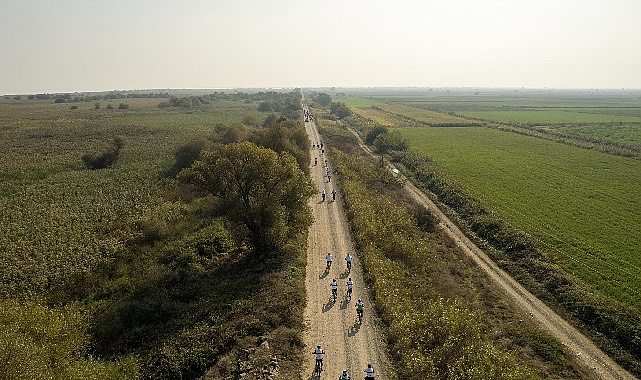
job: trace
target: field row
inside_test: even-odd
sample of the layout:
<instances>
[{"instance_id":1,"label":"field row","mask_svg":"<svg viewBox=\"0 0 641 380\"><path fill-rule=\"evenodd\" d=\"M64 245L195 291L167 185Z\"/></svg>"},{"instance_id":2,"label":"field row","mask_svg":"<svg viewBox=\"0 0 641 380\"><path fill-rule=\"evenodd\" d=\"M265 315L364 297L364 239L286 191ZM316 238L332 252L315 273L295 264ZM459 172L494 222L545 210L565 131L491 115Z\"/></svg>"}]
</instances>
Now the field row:
<instances>
[{"instance_id":1,"label":"field row","mask_svg":"<svg viewBox=\"0 0 641 380\"><path fill-rule=\"evenodd\" d=\"M431 156L461 183L466 185L471 194L497 213L506 221L534 236L545 245L547 253L557 258L576 275L604 292L641 309L641 298L638 292L641 286L641 196L638 191L641 186L641 161L585 150L530 137L483 128L423 128L399 130L410 142L411 147Z\"/></svg>"},{"instance_id":2,"label":"field row","mask_svg":"<svg viewBox=\"0 0 641 380\"><path fill-rule=\"evenodd\" d=\"M641 116L625 115L615 115L604 113L582 112L573 108L569 109L561 110L554 108L541 108L543 109L531 110L489 111L477 112L461 112L460 114L470 118L488 120L486 121L514 124L565 124L588 123L641 123Z\"/></svg>"},{"instance_id":3,"label":"field row","mask_svg":"<svg viewBox=\"0 0 641 380\"><path fill-rule=\"evenodd\" d=\"M368 118L376 121L377 118L389 121L389 118L381 115L390 114L398 118L411 120L422 124L435 125L451 124L460 125L470 124L469 120L456 116L445 113L412 107L400 104L392 104L359 98L349 98L344 100L346 104L354 109L357 114L363 109L367 109L370 114L374 114L376 118Z\"/></svg>"}]
</instances>

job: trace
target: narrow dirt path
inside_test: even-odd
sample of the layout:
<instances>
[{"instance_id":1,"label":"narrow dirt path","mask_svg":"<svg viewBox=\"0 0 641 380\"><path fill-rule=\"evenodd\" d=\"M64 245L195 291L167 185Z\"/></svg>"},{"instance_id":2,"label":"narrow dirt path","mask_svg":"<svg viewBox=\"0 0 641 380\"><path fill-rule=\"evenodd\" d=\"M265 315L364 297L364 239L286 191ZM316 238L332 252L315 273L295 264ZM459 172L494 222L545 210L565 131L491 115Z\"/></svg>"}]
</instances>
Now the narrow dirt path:
<instances>
[{"instance_id":1,"label":"narrow dirt path","mask_svg":"<svg viewBox=\"0 0 641 380\"><path fill-rule=\"evenodd\" d=\"M313 181L318 188L318 195L310 201L315 220L309 231L306 274L307 303L304 314L306 328L304 333L305 353L305 360L302 366L301 379L315 379L313 372L315 362L313 352L318 344L325 350L324 367L321 378L337 378L346 368L353 379L364 378L363 371L370 362L376 371L376 379L381 380L387 379L386 370L389 366L383 351L384 343L378 327L379 323L372 314L373 307L369 290L365 289L360 262L354 252L353 244L346 222L339 194L333 202L331 193L337 180L332 172L331 182L326 178L325 156L317 147L311 151L312 163L310 170ZM307 133L314 144L321 141L314 122L306 122ZM358 298L362 299L365 305L364 319L361 325L357 322L355 304ZM334 278L339 284L337 301L332 301L330 284ZM352 300L346 298L348 278L352 278L354 285ZM345 258L349 251L354 257L351 273L347 272ZM326 272L326 254L332 252L334 258L332 268ZM320 192L324 188L327 194L326 200L322 202ZM318 162L314 166L315 156Z\"/></svg>"},{"instance_id":2,"label":"narrow dirt path","mask_svg":"<svg viewBox=\"0 0 641 380\"><path fill-rule=\"evenodd\" d=\"M405 187L414 200L434 214L439 222L439 226L474 263L503 291L505 295L522 314L524 319L528 318L561 342L576 364L583 372L595 379L630 380L637 379L617 364L602 351L596 345L523 287L495 264L490 258L461 232L456 226L431 200L428 196L407 180ZM354 130L350 131L357 137L361 148L371 155L375 156L362 141ZM391 163L386 162L388 169L400 176Z\"/></svg>"}]
</instances>

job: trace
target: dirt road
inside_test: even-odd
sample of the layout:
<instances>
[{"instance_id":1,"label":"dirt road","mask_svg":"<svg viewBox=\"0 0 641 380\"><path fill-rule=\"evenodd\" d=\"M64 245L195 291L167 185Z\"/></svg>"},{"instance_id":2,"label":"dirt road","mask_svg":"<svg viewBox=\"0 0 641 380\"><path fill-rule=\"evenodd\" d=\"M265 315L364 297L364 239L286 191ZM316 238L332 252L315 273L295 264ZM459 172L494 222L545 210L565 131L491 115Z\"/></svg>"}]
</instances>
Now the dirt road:
<instances>
[{"instance_id":1,"label":"dirt road","mask_svg":"<svg viewBox=\"0 0 641 380\"><path fill-rule=\"evenodd\" d=\"M406 189L416 202L432 212L439 221L439 228L445 231L463 252L505 293L505 297L522 313L524 319L529 318L537 325L560 341L572 358L581 372L591 379L637 379L613 361L586 337L568 323L536 297L529 292L502 270L480 249L461 232L438 208L425 194L413 185L410 181L406 181ZM370 151L359 138L361 148L373 155ZM393 166L387 163L389 169L394 170ZM358 137L356 133L351 131Z\"/></svg>"},{"instance_id":2,"label":"dirt road","mask_svg":"<svg viewBox=\"0 0 641 380\"><path fill-rule=\"evenodd\" d=\"M339 194L334 202L331 193L337 179L332 172L331 183L326 176L325 155L316 147L312 152L311 176L320 193L309 202L315 216L315 221L310 230L308 241L306 286L307 294L307 304L304 314L306 329L304 334L305 350L305 360L302 366L301 379L316 379L313 375L315 359L312 353L318 344L325 350L324 367L321 378L338 378L342 370L347 369L352 379L364 378L364 370L370 362L376 371L376 379L381 380L387 379L385 373L389 366L383 350L384 343L377 327L377 321L372 317L370 295L364 287L361 265L355 256L351 273L347 272L345 258L348 252L354 254L353 245L344 216ZM365 304L364 319L361 324L357 323L355 304L359 297ZM314 122L306 122L307 133L314 144L320 141ZM337 299L334 303L331 299L331 283L334 278L339 283ZM346 298L348 277L354 281L354 287L352 300ZM330 270L326 271L326 256L328 252L332 253L334 260ZM320 192L324 188L327 195L326 200L322 202ZM313 162L316 156L317 164Z\"/></svg>"}]
</instances>

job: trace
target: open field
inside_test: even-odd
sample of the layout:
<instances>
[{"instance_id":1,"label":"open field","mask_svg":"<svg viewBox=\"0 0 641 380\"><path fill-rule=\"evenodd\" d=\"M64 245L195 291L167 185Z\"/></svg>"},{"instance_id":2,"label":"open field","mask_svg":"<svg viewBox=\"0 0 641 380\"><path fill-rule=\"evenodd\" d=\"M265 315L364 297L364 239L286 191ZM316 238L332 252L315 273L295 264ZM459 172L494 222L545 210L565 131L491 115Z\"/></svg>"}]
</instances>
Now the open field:
<instances>
[{"instance_id":1,"label":"open field","mask_svg":"<svg viewBox=\"0 0 641 380\"><path fill-rule=\"evenodd\" d=\"M578 110L574 108L559 109L557 108L541 108L536 110L530 109L522 109L507 111L480 111L476 112L468 111L460 112L461 115L476 119L481 119L493 122L505 123L528 124L537 124L598 123L641 123L641 116L627 115L614 115L608 112L603 112L603 109Z\"/></svg>"},{"instance_id":2,"label":"open field","mask_svg":"<svg viewBox=\"0 0 641 380\"><path fill-rule=\"evenodd\" d=\"M272 263L264 264L234 246L226 225L209 210L206 202L179 188L175 179L167 174L176 160L176 150L195 141L204 143L217 137L218 126L225 125L236 131L259 125L268 114L257 111L258 100L214 100L190 108L157 106L166 99L127 99L54 104L53 100L0 99L0 221L3 227L0 239L0 379L64 379L195 378L203 374L222 355L233 357L237 342L254 334L266 336L278 326L275 339L270 338L271 350L294 341L303 316L279 301L301 304L304 293L304 240L295 242ZM87 153L104 150L117 135L125 141L117 161L109 168L88 170L80 157ZM276 289L290 296L271 302L263 291ZM232 250L237 255L224 255Z\"/></svg>"},{"instance_id":3,"label":"open field","mask_svg":"<svg viewBox=\"0 0 641 380\"><path fill-rule=\"evenodd\" d=\"M469 124L472 122L461 117L451 115L441 112L407 106L402 104L389 103L385 101L379 101L363 98L348 98L342 100L349 106L353 108L356 113L360 115L363 111L372 116L361 116L374 120L381 119L385 122L381 125L390 124L396 124L390 118L381 116L387 114L398 119L406 119L405 122L409 119L420 124L435 125L449 124L460 125Z\"/></svg>"},{"instance_id":4,"label":"open field","mask_svg":"<svg viewBox=\"0 0 641 380\"><path fill-rule=\"evenodd\" d=\"M570 138L598 143L602 141L611 144L622 144L627 148L637 152L641 149L641 91L615 91L527 90L498 90L442 89L407 89L394 91L351 92L342 100L354 109L362 109L374 107L419 121L423 119L430 124L429 117L424 119L417 110L429 111L475 119L468 122L535 126L545 132L557 137Z\"/></svg>"},{"instance_id":5,"label":"open field","mask_svg":"<svg viewBox=\"0 0 641 380\"><path fill-rule=\"evenodd\" d=\"M641 164L639 160L617 157L530 137L483 128L425 128L400 130L414 148L429 155L469 189L472 194L510 223L532 235L543 244L546 252L562 262L573 273L603 292L637 308L641 309L641 209Z\"/></svg>"}]
</instances>

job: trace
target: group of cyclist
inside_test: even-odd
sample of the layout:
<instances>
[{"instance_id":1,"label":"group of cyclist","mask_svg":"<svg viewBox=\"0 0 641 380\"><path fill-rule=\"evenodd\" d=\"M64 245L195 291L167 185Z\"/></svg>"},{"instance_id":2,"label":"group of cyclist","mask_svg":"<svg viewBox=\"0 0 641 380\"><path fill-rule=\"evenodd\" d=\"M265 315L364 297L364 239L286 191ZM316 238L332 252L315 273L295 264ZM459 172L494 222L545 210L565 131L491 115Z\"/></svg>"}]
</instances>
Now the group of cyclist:
<instances>
[{"instance_id":1,"label":"group of cyclist","mask_svg":"<svg viewBox=\"0 0 641 380\"><path fill-rule=\"evenodd\" d=\"M330 183L331 181L331 172L329 168L328 160L324 158L325 176L327 178L327 182ZM317 148L321 150L321 154L324 154L324 144L321 140L319 143L313 143L311 148ZM324 188L321 190L322 202L324 202L326 198L326 192ZM332 197L332 201L335 201L337 192L333 188L331 192ZM314 166L318 165L318 157L314 157Z\"/></svg>"},{"instance_id":2,"label":"group of cyclist","mask_svg":"<svg viewBox=\"0 0 641 380\"><path fill-rule=\"evenodd\" d=\"M316 357L315 372L320 375L322 371L323 363L323 359L325 352L319 344L313 353ZM375 371L371 364L368 364L367 368L362 372L365 372L365 380L373 380L375 377ZM349 380L353 379L349 375L347 370L343 370L341 374L338 379L341 380Z\"/></svg>"},{"instance_id":3,"label":"group of cyclist","mask_svg":"<svg viewBox=\"0 0 641 380\"><path fill-rule=\"evenodd\" d=\"M313 353L316 359L315 368L315 373L319 376L323 369L323 358L325 353L322 347L318 345ZM364 304L360 298L355 305L358 323L362 323L364 308ZM339 283L334 278L330 285L333 302L337 301ZM375 377L375 371L370 363L364 371L366 380L373 380ZM350 276L347 282L347 298L350 302L353 292L354 282ZM352 255L348 253L345 258L348 275L351 272L353 258ZM329 272L332 266L333 256L329 251L326 256L326 272ZM347 370L343 370L339 377L339 380L352 380ZM327 160L325 158L324 162L326 170L326 175L329 183L331 180L331 174ZM320 149L322 154L324 153L324 144L321 140L319 143L314 143L312 147ZM324 187L321 192L323 203L327 195ZM336 195L336 191L332 189L332 199L335 200ZM314 158L314 165L317 165L317 158Z\"/></svg>"},{"instance_id":4,"label":"group of cyclist","mask_svg":"<svg viewBox=\"0 0 641 380\"><path fill-rule=\"evenodd\" d=\"M316 358L315 372L320 375L323 365L323 358L325 353L320 344L313 353ZM360 298L355 305L357 313L358 322L361 323L363 318L364 304ZM337 280L333 279L330 285L333 301L336 302L338 290L339 285ZM351 277L349 277L347 283L347 293L346 297L350 300L353 292L354 283ZM371 364L368 364L368 368L363 371L366 373L365 379L374 379L374 370ZM345 258L347 271L347 272L351 273L353 258L349 252ZM326 256L326 271L329 271L333 262L333 256L331 252L328 252ZM342 373L339 377L339 380L350 380L351 378L346 369Z\"/></svg>"}]
</instances>

